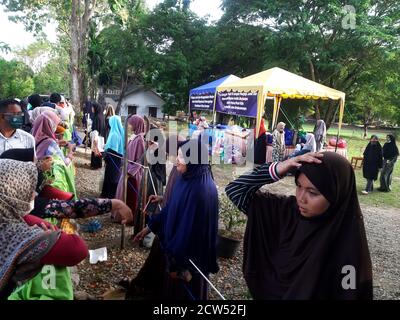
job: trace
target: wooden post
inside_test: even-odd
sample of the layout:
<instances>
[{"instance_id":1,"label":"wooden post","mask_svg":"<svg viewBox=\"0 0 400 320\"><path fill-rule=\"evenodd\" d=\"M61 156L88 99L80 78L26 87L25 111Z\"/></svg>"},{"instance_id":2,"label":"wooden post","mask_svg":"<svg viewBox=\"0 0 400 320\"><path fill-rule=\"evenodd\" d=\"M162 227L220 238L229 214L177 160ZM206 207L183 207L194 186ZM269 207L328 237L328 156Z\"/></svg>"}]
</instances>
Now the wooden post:
<instances>
[{"instance_id":1,"label":"wooden post","mask_svg":"<svg viewBox=\"0 0 400 320\"><path fill-rule=\"evenodd\" d=\"M125 133L124 140L124 148L123 169L123 177L124 181L123 186L123 198L126 204L127 202L127 187L128 177L127 173L128 159L127 151L128 135L128 121L131 115L128 115L125 120L124 127L125 130L124 135ZM121 225L121 244L120 246L121 250L125 248L125 225Z\"/></svg>"},{"instance_id":2,"label":"wooden post","mask_svg":"<svg viewBox=\"0 0 400 320\"><path fill-rule=\"evenodd\" d=\"M145 214L144 209L146 205L147 201L147 195L148 189L147 191L148 181L148 175L151 174L149 167L148 169L147 152L149 143L148 142L146 138L146 136L150 129L150 122L148 118L149 117L144 116L145 126L145 147L144 162L143 164L145 168L144 170L144 174L142 196L142 202L141 200L142 205L140 219L140 223L141 231L145 226Z\"/></svg>"}]
</instances>

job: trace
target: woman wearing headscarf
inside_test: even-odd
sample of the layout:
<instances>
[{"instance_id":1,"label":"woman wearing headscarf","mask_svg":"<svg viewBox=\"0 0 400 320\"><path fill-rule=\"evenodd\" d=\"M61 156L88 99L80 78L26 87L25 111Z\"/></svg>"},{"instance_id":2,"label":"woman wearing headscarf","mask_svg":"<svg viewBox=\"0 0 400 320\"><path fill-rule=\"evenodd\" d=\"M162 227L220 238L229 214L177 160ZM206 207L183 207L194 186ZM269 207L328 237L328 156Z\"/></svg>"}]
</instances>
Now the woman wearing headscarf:
<instances>
[{"instance_id":1,"label":"woman wearing headscarf","mask_svg":"<svg viewBox=\"0 0 400 320\"><path fill-rule=\"evenodd\" d=\"M367 146L363 154L363 175L366 180L367 178L367 184L365 190L362 191L362 194L367 195L368 193L373 191L373 181L377 180L379 171L383 165L383 159L382 148L376 135L372 135L370 141Z\"/></svg>"},{"instance_id":2,"label":"woman wearing headscarf","mask_svg":"<svg viewBox=\"0 0 400 320\"><path fill-rule=\"evenodd\" d=\"M38 181L36 191L38 194L42 190L43 184L47 182L44 177L44 173L50 170L52 165L52 158L50 157L38 161L35 157L35 152L33 148L29 148L27 149L10 149L4 152L0 155L0 159L9 159L21 161L26 162L32 162L36 163L38 171Z\"/></svg>"},{"instance_id":3,"label":"woman wearing headscarf","mask_svg":"<svg viewBox=\"0 0 400 320\"><path fill-rule=\"evenodd\" d=\"M158 237L156 236L152 244L150 252L145 262L134 279L130 281L127 279L121 281L121 285L127 289L126 299L137 299L138 297L152 299L158 298L162 297L163 291L163 283L165 268L164 254L163 254ZM160 204L161 205L161 209L164 208L171 198L173 187L180 174L177 169L175 161L177 156L178 148L185 140L182 136L172 135L166 140L166 152L170 157L174 164L169 175L164 195L160 196L151 195L148 201ZM159 214L158 210L153 214Z\"/></svg>"},{"instance_id":4,"label":"woman wearing headscarf","mask_svg":"<svg viewBox=\"0 0 400 320\"><path fill-rule=\"evenodd\" d=\"M311 133L306 133L305 139L306 139L305 143L303 144L301 144L301 149L297 151L296 151L286 158L293 158L297 156L305 154L311 152L316 152L316 145L314 135Z\"/></svg>"},{"instance_id":5,"label":"woman wearing headscarf","mask_svg":"<svg viewBox=\"0 0 400 320\"><path fill-rule=\"evenodd\" d=\"M150 129L155 131L153 132L154 138L152 141L149 141L149 148L150 154L154 156L155 159L159 159L161 160L154 163L149 162L149 175L147 181L147 191L146 200L149 196L157 194L157 195L162 196L163 192L163 188L166 184L166 167L165 163L166 159L162 159L161 154L159 147L159 143L158 139L162 133L156 125L150 124ZM144 158L147 154L145 152L142 157L140 162L144 165ZM143 183L140 189L143 190ZM152 178L150 180L150 173ZM154 182L154 187L152 186ZM156 134L156 130L158 131Z\"/></svg>"},{"instance_id":6,"label":"woman wearing headscarf","mask_svg":"<svg viewBox=\"0 0 400 320\"><path fill-rule=\"evenodd\" d=\"M394 168L396 162L399 155L399 151L394 136L390 134L391 135L387 135L387 140L383 147L383 167L381 171L380 182L380 186L379 191L387 192L392 191L390 187L392 180L392 175Z\"/></svg>"},{"instance_id":7,"label":"woman wearing headscarf","mask_svg":"<svg viewBox=\"0 0 400 320\"><path fill-rule=\"evenodd\" d=\"M231 201L248 216L244 242L243 271L247 285L252 296L256 300L268 299L301 300L315 299L322 300L341 300L372 299L372 268L362 215L358 201L354 171L347 159L333 152L321 153L309 153L281 162L269 163L254 169L251 173L243 175L228 185L225 190ZM268 191L258 191L263 185L273 183L293 171L295 172L296 192L295 196L276 195Z\"/></svg>"},{"instance_id":8,"label":"woman wearing headscarf","mask_svg":"<svg viewBox=\"0 0 400 320\"><path fill-rule=\"evenodd\" d=\"M108 136L111 129L109 122L110 118L113 116L115 116L115 112L113 106L109 104L106 106L105 117L105 138L106 142L108 140Z\"/></svg>"},{"instance_id":9,"label":"woman wearing headscarf","mask_svg":"<svg viewBox=\"0 0 400 320\"><path fill-rule=\"evenodd\" d=\"M284 157L285 151L285 135L284 131L285 127L285 123L281 122L279 122L276 128L273 133L273 146L272 157L272 161L282 161Z\"/></svg>"},{"instance_id":10,"label":"woman wearing headscarf","mask_svg":"<svg viewBox=\"0 0 400 320\"><path fill-rule=\"evenodd\" d=\"M254 151L254 163L257 164L265 164L266 162L267 139L266 133L267 131L265 127L264 118L261 118L261 120L259 132L258 136L255 142ZM254 130L254 134L256 134L256 130Z\"/></svg>"},{"instance_id":11,"label":"woman wearing headscarf","mask_svg":"<svg viewBox=\"0 0 400 320\"><path fill-rule=\"evenodd\" d=\"M314 130L315 139L316 145L316 151L319 152L323 147L326 140L326 125L324 121L324 120L319 119L321 120L317 120L316 126Z\"/></svg>"},{"instance_id":12,"label":"woman wearing headscarf","mask_svg":"<svg viewBox=\"0 0 400 320\"><path fill-rule=\"evenodd\" d=\"M38 160L41 160L45 158L52 157L53 161L51 172L48 177L52 182L52 186L63 191L72 193L76 195L74 171L73 164L72 166L73 152L69 146L69 153L66 158L58 145L55 133L60 120L54 112L43 112L35 121L33 125L32 133L35 138L36 144L36 151Z\"/></svg>"},{"instance_id":13,"label":"woman wearing headscarf","mask_svg":"<svg viewBox=\"0 0 400 320\"><path fill-rule=\"evenodd\" d=\"M177 160L177 170L182 174L176 179L170 199L160 213L152 216L147 227L140 232L135 238L136 241L141 239L151 231L158 236L165 259L164 298L182 300L206 300L208 296L208 285L189 260L193 262L202 272L206 276L219 270L216 259L216 240L218 224L218 195L208 162L208 148L198 140L190 140L183 144L179 149Z\"/></svg>"},{"instance_id":14,"label":"woman wearing headscarf","mask_svg":"<svg viewBox=\"0 0 400 320\"><path fill-rule=\"evenodd\" d=\"M79 236L66 234L58 230L42 219L29 215L34 205L35 189L37 182L37 168L33 162L24 162L6 159L0 159L0 233L3 239L0 243L0 299L6 299L16 287L35 277L40 271L43 265L72 266L85 259L88 253L86 244Z\"/></svg>"},{"instance_id":15,"label":"woman wearing headscarf","mask_svg":"<svg viewBox=\"0 0 400 320\"><path fill-rule=\"evenodd\" d=\"M117 188L120 175L121 158L124 154L124 140L125 136L124 129L122 126L121 119L119 116L113 116L109 118L110 130L105 148L105 157L104 155L105 163L105 172L103 185L102 190L101 197L108 198L114 198L116 193Z\"/></svg>"},{"instance_id":16,"label":"woman wearing headscarf","mask_svg":"<svg viewBox=\"0 0 400 320\"><path fill-rule=\"evenodd\" d=\"M36 108L30 111L29 112L30 120L32 124L33 124L38 117L45 112L51 112L57 115L58 117L59 113L54 109L49 107L36 107ZM60 120L61 122L61 119Z\"/></svg>"},{"instance_id":17,"label":"woman wearing headscarf","mask_svg":"<svg viewBox=\"0 0 400 320\"><path fill-rule=\"evenodd\" d=\"M138 203L139 189L143 174L143 168L140 163L141 158L145 152L145 140L144 142L145 124L144 119L139 116L135 115L129 118L128 123L132 129L133 133L127 147L127 158L128 160L136 163L129 162L127 170L128 174L127 193L127 197L125 200L123 192L125 178L121 173L116 194L116 198L126 202L126 203L135 215Z\"/></svg>"},{"instance_id":18,"label":"woman wearing headscarf","mask_svg":"<svg viewBox=\"0 0 400 320\"><path fill-rule=\"evenodd\" d=\"M316 152L316 143L315 139L314 134L310 133L307 133L306 136L306 142L303 147L302 150L308 150L310 152Z\"/></svg>"},{"instance_id":19,"label":"woman wearing headscarf","mask_svg":"<svg viewBox=\"0 0 400 320\"><path fill-rule=\"evenodd\" d=\"M68 156L69 157L65 157L59 146L57 142L56 133L58 125L61 120L54 112L46 111L40 115L36 119L33 124L32 133L35 138L37 158L40 159L44 158L47 156L58 156L64 161L66 165L70 164L73 157L73 153L71 151Z\"/></svg>"},{"instance_id":20,"label":"woman wearing headscarf","mask_svg":"<svg viewBox=\"0 0 400 320\"><path fill-rule=\"evenodd\" d=\"M95 170L102 167L102 157L101 152L103 151L102 147L103 147L101 142L104 141L105 131L105 127L103 114L101 106L96 102L92 102L92 109L93 117L91 130L90 134L92 150L91 157L91 162L90 167Z\"/></svg>"}]
</instances>

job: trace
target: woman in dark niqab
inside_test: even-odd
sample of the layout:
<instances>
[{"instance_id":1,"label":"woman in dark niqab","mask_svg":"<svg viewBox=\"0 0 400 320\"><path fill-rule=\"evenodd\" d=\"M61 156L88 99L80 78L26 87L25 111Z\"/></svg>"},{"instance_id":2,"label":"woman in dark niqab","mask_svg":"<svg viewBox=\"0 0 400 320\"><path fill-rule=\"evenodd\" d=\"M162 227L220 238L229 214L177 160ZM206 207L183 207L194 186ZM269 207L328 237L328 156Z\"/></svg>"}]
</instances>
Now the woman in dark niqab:
<instances>
[{"instance_id":1,"label":"woman in dark niqab","mask_svg":"<svg viewBox=\"0 0 400 320\"><path fill-rule=\"evenodd\" d=\"M91 130L92 132L97 131L98 135L96 136L104 137L105 135L105 126L103 114L101 106L96 102L92 102L92 106L93 118ZM98 169L102 167L102 155L96 154L96 153L92 151L91 158L91 168L94 169Z\"/></svg>"},{"instance_id":2,"label":"woman in dark niqab","mask_svg":"<svg viewBox=\"0 0 400 320\"><path fill-rule=\"evenodd\" d=\"M366 189L362 191L363 195L373 191L373 180L377 180L379 171L383 165L383 157L382 148L380 144L376 135L372 135L370 141L367 146L363 154L364 158L363 159L363 175L367 182Z\"/></svg>"},{"instance_id":3,"label":"woman in dark niqab","mask_svg":"<svg viewBox=\"0 0 400 320\"><path fill-rule=\"evenodd\" d=\"M235 180L226 187L227 196L248 216L244 244L243 273L253 299L332 299L337 300L372 299L372 268L362 215L357 196L354 171L347 159L333 152L321 153L309 153L281 162L269 163L259 167ZM293 168L298 168L295 176L296 186L296 196L286 196L258 191L263 185L277 181Z\"/></svg>"},{"instance_id":4,"label":"woman in dark niqab","mask_svg":"<svg viewBox=\"0 0 400 320\"><path fill-rule=\"evenodd\" d=\"M395 141L395 137L392 135L387 135L387 141L383 147L383 167L381 172L380 181L380 186L379 191L389 192L391 190L390 186L392 181L392 175L394 168L396 162L399 155L399 151Z\"/></svg>"}]
</instances>

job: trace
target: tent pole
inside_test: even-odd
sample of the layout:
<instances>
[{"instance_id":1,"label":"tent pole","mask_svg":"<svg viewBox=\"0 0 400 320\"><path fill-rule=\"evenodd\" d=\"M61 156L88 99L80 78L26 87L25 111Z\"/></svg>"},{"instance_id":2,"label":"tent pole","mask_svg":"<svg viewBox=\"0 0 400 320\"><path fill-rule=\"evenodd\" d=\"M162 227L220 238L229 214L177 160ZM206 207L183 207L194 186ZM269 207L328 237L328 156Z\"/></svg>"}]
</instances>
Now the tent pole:
<instances>
[{"instance_id":1,"label":"tent pole","mask_svg":"<svg viewBox=\"0 0 400 320\"><path fill-rule=\"evenodd\" d=\"M339 114L339 122L337 134L336 138L335 153L337 152L338 143L340 131L342 118L341 119L340 111ZM339 110L341 107L341 101L342 101L340 98L338 108ZM333 121L335 120L336 116L336 111L335 114ZM337 109L336 110L337 112Z\"/></svg>"},{"instance_id":2,"label":"tent pole","mask_svg":"<svg viewBox=\"0 0 400 320\"><path fill-rule=\"evenodd\" d=\"M273 112L271 126L271 131L272 133L274 129L274 125L276 116L277 105L278 103L277 99L278 99L276 95L274 97L274 103Z\"/></svg>"},{"instance_id":3,"label":"tent pole","mask_svg":"<svg viewBox=\"0 0 400 320\"><path fill-rule=\"evenodd\" d=\"M281 98L279 95L278 100L276 115L276 117L275 121L276 119L275 128L278 122L279 113L282 100L282 96Z\"/></svg>"},{"instance_id":4,"label":"tent pole","mask_svg":"<svg viewBox=\"0 0 400 320\"><path fill-rule=\"evenodd\" d=\"M145 212L144 210L147 203L148 183L148 175L152 175L150 169L148 165L147 157L147 153L149 145L149 143L146 137L150 129L150 121L148 117L144 115L145 126L146 124L145 135L145 148L144 161L144 165L145 169L144 170L143 183L142 202L141 200L142 205L139 226L140 224L141 231L145 226ZM156 193L156 190L153 191Z\"/></svg>"}]
</instances>

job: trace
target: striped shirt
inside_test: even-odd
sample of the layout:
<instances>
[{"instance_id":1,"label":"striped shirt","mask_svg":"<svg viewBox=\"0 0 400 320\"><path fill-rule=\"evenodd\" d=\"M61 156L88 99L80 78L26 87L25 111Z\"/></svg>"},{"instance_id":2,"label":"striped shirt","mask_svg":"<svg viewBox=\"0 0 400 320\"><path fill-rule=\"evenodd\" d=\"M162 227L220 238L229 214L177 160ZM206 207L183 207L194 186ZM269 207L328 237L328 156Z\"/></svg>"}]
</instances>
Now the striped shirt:
<instances>
[{"instance_id":1,"label":"striped shirt","mask_svg":"<svg viewBox=\"0 0 400 320\"><path fill-rule=\"evenodd\" d=\"M35 152L35 157L36 155L35 144L35 140L33 136L30 134L20 129L17 129L11 137L7 138L0 132L0 155L5 151L9 150L10 149L23 149L34 148Z\"/></svg>"},{"instance_id":2,"label":"striped shirt","mask_svg":"<svg viewBox=\"0 0 400 320\"><path fill-rule=\"evenodd\" d=\"M249 173L244 174L237 179L227 185L225 191L230 200L243 212L246 213L249 207L250 202L257 190L259 190L263 185L272 183L277 181L282 178L278 174L276 169L278 162L271 163L267 163L257 167Z\"/></svg>"}]
</instances>

